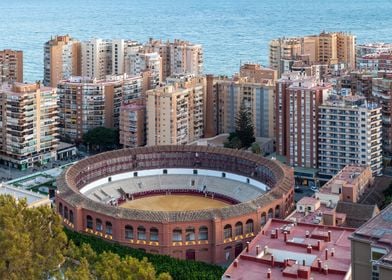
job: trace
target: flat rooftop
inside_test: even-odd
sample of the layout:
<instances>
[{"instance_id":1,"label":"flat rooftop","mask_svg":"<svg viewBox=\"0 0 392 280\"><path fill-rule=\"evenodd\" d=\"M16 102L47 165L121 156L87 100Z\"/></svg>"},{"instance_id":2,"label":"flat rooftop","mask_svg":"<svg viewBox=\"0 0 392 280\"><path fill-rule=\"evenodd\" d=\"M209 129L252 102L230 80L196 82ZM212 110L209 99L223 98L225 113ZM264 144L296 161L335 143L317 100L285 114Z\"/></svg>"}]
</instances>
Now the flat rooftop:
<instances>
[{"instance_id":1,"label":"flat rooftop","mask_svg":"<svg viewBox=\"0 0 392 280\"><path fill-rule=\"evenodd\" d=\"M21 189L21 188L14 187L3 184L0 184L0 195L10 195L14 197L14 198L18 200L22 199L26 199L28 205L32 205L41 202L45 200L49 200L48 196L42 195L36 192Z\"/></svg>"},{"instance_id":2,"label":"flat rooftop","mask_svg":"<svg viewBox=\"0 0 392 280\"><path fill-rule=\"evenodd\" d=\"M322 193L330 194L333 193L333 186L340 185L338 186L352 187L356 185L357 184L361 174L367 170L368 166L356 165L347 165L337 174L321 188L318 190ZM340 193L335 193L338 194Z\"/></svg>"},{"instance_id":3,"label":"flat rooftop","mask_svg":"<svg viewBox=\"0 0 392 280\"><path fill-rule=\"evenodd\" d=\"M244 250L229 267L221 279L252 280L268 279L267 272L271 273L270 279L288 279L295 278L324 280L343 279L351 274L351 244L348 238L354 231L353 229L338 227L321 226L317 225L302 223L293 224L287 221L275 219L270 219L259 234L253 239L249 245L249 249Z\"/></svg>"}]
</instances>

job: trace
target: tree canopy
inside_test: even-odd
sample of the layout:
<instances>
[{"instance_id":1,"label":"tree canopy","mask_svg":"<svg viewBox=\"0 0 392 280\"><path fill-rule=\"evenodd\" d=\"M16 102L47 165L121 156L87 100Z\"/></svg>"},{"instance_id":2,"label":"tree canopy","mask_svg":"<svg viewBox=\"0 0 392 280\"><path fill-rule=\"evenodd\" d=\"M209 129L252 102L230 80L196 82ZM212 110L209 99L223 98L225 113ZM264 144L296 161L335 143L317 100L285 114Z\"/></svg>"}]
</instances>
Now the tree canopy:
<instances>
[{"instance_id":1,"label":"tree canopy","mask_svg":"<svg viewBox=\"0 0 392 280\"><path fill-rule=\"evenodd\" d=\"M245 104L246 103L242 102L236 118L236 123L235 132L231 133L230 134L227 140L224 144L225 147L234 149L249 148L255 140L254 133L254 128L252 119L252 115L248 108L246 108Z\"/></svg>"},{"instance_id":2,"label":"tree canopy","mask_svg":"<svg viewBox=\"0 0 392 280\"><path fill-rule=\"evenodd\" d=\"M67 239L62 227L60 217L47 207L31 208L27 208L27 204L25 200L16 201L12 196L8 196L0 195L0 279L43 279L52 274L64 260L63 250L66 247Z\"/></svg>"},{"instance_id":3,"label":"tree canopy","mask_svg":"<svg viewBox=\"0 0 392 280\"><path fill-rule=\"evenodd\" d=\"M172 280L171 276L167 273L161 273L158 277L152 264L145 258L141 260L128 256L121 257L117 254L110 252L97 253L88 244L84 244L79 247L75 246L73 242L68 240L62 226L60 216L48 207L28 208L25 200L16 200L11 196L0 194L0 279L8 280L31 279L46 279L51 278L69 280L91 280L95 279L110 280Z\"/></svg>"},{"instance_id":4,"label":"tree canopy","mask_svg":"<svg viewBox=\"0 0 392 280\"><path fill-rule=\"evenodd\" d=\"M118 146L119 142L118 130L104 127L97 127L90 130L86 133L83 136L83 142L94 150L100 151L112 149Z\"/></svg>"}]
</instances>

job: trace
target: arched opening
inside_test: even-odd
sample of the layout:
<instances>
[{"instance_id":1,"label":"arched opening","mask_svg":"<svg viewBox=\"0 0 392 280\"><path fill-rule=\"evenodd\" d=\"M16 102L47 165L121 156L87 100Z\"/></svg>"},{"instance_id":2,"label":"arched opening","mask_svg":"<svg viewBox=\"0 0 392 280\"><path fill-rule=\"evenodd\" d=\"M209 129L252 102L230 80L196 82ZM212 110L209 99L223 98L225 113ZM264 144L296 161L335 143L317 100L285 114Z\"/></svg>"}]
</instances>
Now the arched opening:
<instances>
[{"instance_id":1,"label":"arched opening","mask_svg":"<svg viewBox=\"0 0 392 280\"><path fill-rule=\"evenodd\" d=\"M134 238L133 233L133 227L129 225L126 225L125 228L125 239L128 239L129 240Z\"/></svg>"},{"instance_id":2,"label":"arched opening","mask_svg":"<svg viewBox=\"0 0 392 280\"><path fill-rule=\"evenodd\" d=\"M137 239L140 240L146 240L146 230L143 226L139 226L137 229Z\"/></svg>"},{"instance_id":3,"label":"arched opening","mask_svg":"<svg viewBox=\"0 0 392 280\"><path fill-rule=\"evenodd\" d=\"M186 241L194 241L195 239L195 231L194 227L188 227L186 230Z\"/></svg>"},{"instance_id":4,"label":"arched opening","mask_svg":"<svg viewBox=\"0 0 392 280\"><path fill-rule=\"evenodd\" d=\"M205 226L201 226L199 229L198 239L201 240L208 240L208 228Z\"/></svg>"},{"instance_id":5,"label":"arched opening","mask_svg":"<svg viewBox=\"0 0 392 280\"><path fill-rule=\"evenodd\" d=\"M265 225L267 220L267 216L265 212L264 211L261 215L261 226L264 226Z\"/></svg>"},{"instance_id":6,"label":"arched opening","mask_svg":"<svg viewBox=\"0 0 392 280\"><path fill-rule=\"evenodd\" d=\"M105 225L106 234L111 235L112 235L112 223L107 221Z\"/></svg>"},{"instance_id":7,"label":"arched opening","mask_svg":"<svg viewBox=\"0 0 392 280\"><path fill-rule=\"evenodd\" d=\"M71 210L69 210L69 221L72 223L74 223L74 218L73 211Z\"/></svg>"},{"instance_id":8,"label":"arched opening","mask_svg":"<svg viewBox=\"0 0 392 280\"><path fill-rule=\"evenodd\" d=\"M63 206L61 202L59 203L59 207L58 211L59 209L59 213L62 217L63 215Z\"/></svg>"},{"instance_id":9,"label":"arched opening","mask_svg":"<svg viewBox=\"0 0 392 280\"><path fill-rule=\"evenodd\" d=\"M271 207L268 212L268 219L274 218L273 217L273 210Z\"/></svg>"},{"instance_id":10,"label":"arched opening","mask_svg":"<svg viewBox=\"0 0 392 280\"><path fill-rule=\"evenodd\" d=\"M224 239L231 238L232 236L232 226L230 224L226 224L228 225L225 225L224 230Z\"/></svg>"},{"instance_id":11,"label":"arched opening","mask_svg":"<svg viewBox=\"0 0 392 280\"><path fill-rule=\"evenodd\" d=\"M242 222L237 222L235 225L235 236L238 236L243 234L243 226Z\"/></svg>"},{"instance_id":12,"label":"arched opening","mask_svg":"<svg viewBox=\"0 0 392 280\"><path fill-rule=\"evenodd\" d=\"M150 229L150 241L159 241L159 230L156 228L154 227Z\"/></svg>"},{"instance_id":13,"label":"arched opening","mask_svg":"<svg viewBox=\"0 0 392 280\"><path fill-rule=\"evenodd\" d=\"M182 230L179 228L177 228L173 230L172 239L173 242L178 242L182 241Z\"/></svg>"},{"instance_id":14,"label":"arched opening","mask_svg":"<svg viewBox=\"0 0 392 280\"><path fill-rule=\"evenodd\" d=\"M96 220L96 230L98 231L102 231L103 229L102 221L98 218Z\"/></svg>"},{"instance_id":15,"label":"arched opening","mask_svg":"<svg viewBox=\"0 0 392 280\"><path fill-rule=\"evenodd\" d=\"M275 218L279 218L280 216L280 207L278 204L275 208Z\"/></svg>"},{"instance_id":16,"label":"arched opening","mask_svg":"<svg viewBox=\"0 0 392 280\"><path fill-rule=\"evenodd\" d=\"M254 224L252 219L248 219L250 220L247 220L246 225L246 233L253 233L254 229Z\"/></svg>"},{"instance_id":17,"label":"arched opening","mask_svg":"<svg viewBox=\"0 0 392 280\"><path fill-rule=\"evenodd\" d=\"M235 257L236 257L241 253L243 249L243 244L241 243L239 243L235 245Z\"/></svg>"},{"instance_id":18,"label":"arched opening","mask_svg":"<svg viewBox=\"0 0 392 280\"><path fill-rule=\"evenodd\" d=\"M64 208L64 218L67 219L68 219L68 209L66 205Z\"/></svg>"},{"instance_id":19,"label":"arched opening","mask_svg":"<svg viewBox=\"0 0 392 280\"><path fill-rule=\"evenodd\" d=\"M186 250L186 260L195 260L196 258L195 254L195 250L193 249L190 249Z\"/></svg>"},{"instance_id":20,"label":"arched opening","mask_svg":"<svg viewBox=\"0 0 392 280\"><path fill-rule=\"evenodd\" d=\"M91 216L89 215L87 215L86 220L86 225L88 229L93 229L93 220Z\"/></svg>"}]
</instances>

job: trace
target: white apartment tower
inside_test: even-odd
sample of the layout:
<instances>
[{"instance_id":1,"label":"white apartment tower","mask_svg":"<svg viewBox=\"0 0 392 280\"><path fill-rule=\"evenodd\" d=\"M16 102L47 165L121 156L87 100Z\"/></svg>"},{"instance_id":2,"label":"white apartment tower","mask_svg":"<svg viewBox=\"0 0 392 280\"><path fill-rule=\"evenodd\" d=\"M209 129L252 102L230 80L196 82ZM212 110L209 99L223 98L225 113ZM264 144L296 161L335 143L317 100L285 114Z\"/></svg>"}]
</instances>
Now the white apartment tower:
<instances>
[{"instance_id":1,"label":"white apartment tower","mask_svg":"<svg viewBox=\"0 0 392 280\"><path fill-rule=\"evenodd\" d=\"M323 175L332 176L336 174L347 165L352 164L369 164L374 175L381 175L382 166L381 129L381 109L379 105L367 102L365 97L357 96L351 96L341 97L333 95L319 107L319 173Z\"/></svg>"},{"instance_id":2,"label":"white apartment tower","mask_svg":"<svg viewBox=\"0 0 392 280\"><path fill-rule=\"evenodd\" d=\"M81 43L81 75L84 77L100 79L105 79L106 75L111 75L112 71L112 41L99 39L93 39L88 41Z\"/></svg>"}]
</instances>

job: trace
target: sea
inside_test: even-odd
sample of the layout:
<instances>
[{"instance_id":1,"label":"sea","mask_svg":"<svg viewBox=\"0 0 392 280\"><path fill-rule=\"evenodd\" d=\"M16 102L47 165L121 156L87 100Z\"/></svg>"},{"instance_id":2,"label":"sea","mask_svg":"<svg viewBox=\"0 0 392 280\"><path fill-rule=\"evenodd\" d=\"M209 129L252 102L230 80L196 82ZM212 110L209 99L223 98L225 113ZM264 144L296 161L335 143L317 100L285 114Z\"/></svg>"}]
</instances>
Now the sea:
<instances>
[{"instance_id":1,"label":"sea","mask_svg":"<svg viewBox=\"0 0 392 280\"><path fill-rule=\"evenodd\" d=\"M24 77L26 81L43 80L43 44L53 36L67 34L80 40L95 38L115 39L119 38L130 39L145 42L151 37L165 40L177 38L202 44L204 48L204 65L205 73L228 75L238 72L240 64L246 62L256 62L268 66L268 44L271 39L279 37L299 36L318 33L322 31L345 31L357 35L357 43L381 42L392 42L392 0L229 0L19 0L0 0L0 49L10 48L24 50Z\"/></svg>"}]
</instances>

